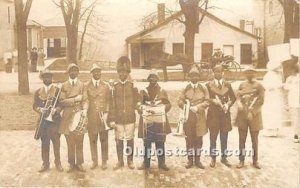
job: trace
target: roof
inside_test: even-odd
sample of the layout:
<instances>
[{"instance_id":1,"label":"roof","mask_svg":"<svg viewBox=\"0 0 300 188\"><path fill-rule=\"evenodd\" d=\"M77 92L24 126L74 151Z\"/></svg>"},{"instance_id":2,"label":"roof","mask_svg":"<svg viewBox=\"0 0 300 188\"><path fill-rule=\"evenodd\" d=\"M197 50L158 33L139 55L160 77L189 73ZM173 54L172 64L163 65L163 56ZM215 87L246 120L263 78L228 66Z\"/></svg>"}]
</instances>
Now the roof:
<instances>
[{"instance_id":1,"label":"roof","mask_svg":"<svg viewBox=\"0 0 300 188\"><path fill-rule=\"evenodd\" d=\"M26 23L27 27L43 27L41 24L36 21L29 19L28 19Z\"/></svg>"},{"instance_id":2,"label":"roof","mask_svg":"<svg viewBox=\"0 0 300 188\"><path fill-rule=\"evenodd\" d=\"M141 37L163 26L169 23L179 17L183 15L183 11L179 11L177 12L164 20L164 21L149 28L139 32L126 38L126 41L129 42L134 39L140 37ZM230 28L231 29L244 34L248 36L256 39L261 38L249 32L248 32L241 29L240 28L230 24L219 18L208 12L206 12L206 17L213 19L215 21L220 24ZM205 11L201 8L199 8L201 14L202 13Z\"/></svg>"}]
</instances>

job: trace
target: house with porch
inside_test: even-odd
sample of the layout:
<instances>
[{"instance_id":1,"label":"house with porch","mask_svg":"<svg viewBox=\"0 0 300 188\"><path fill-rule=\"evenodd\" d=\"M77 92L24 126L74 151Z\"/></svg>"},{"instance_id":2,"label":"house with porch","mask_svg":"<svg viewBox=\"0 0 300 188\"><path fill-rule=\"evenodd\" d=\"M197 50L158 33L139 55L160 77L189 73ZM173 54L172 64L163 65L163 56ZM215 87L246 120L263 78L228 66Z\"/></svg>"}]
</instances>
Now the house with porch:
<instances>
[{"instance_id":1,"label":"house with porch","mask_svg":"<svg viewBox=\"0 0 300 188\"><path fill-rule=\"evenodd\" d=\"M250 65L257 59L258 53L258 44L260 41L260 37L242 28L230 24L208 12L207 12L202 23L199 26L199 33L197 33L195 37L194 58L196 62L203 60L208 59L212 56L214 49L219 48L223 51L224 55L230 55L234 57L236 62L240 63L242 65ZM181 23L177 20L183 18L183 13L179 11L166 18L164 16L164 6L158 5L158 22L154 25L128 37L126 40L127 56L131 59L132 67L152 67L149 64L149 58L156 54L150 53L151 49L155 48L170 54L184 53L184 38L183 34L185 30L185 25ZM200 17L204 10L199 9Z\"/></svg>"}]
</instances>

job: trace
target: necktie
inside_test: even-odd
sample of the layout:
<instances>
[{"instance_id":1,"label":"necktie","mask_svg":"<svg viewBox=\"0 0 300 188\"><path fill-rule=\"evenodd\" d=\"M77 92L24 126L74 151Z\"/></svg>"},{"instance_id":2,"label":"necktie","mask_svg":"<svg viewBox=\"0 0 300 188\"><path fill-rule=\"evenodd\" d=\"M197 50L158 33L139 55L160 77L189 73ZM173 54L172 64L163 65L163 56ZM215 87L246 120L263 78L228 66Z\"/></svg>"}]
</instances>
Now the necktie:
<instances>
[{"instance_id":1,"label":"necktie","mask_svg":"<svg viewBox=\"0 0 300 188\"><path fill-rule=\"evenodd\" d=\"M95 85L95 87L98 88L98 82L96 80Z\"/></svg>"},{"instance_id":2,"label":"necktie","mask_svg":"<svg viewBox=\"0 0 300 188\"><path fill-rule=\"evenodd\" d=\"M218 81L218 88L221 89L222 89L222 86L220 81Z\"/></svg>"},{"instance_id":3,"label":"necktie","mask_svg":"<svg viewBox=\"0 0 300 188\"><path fill-rule=\"evenodd\" d=\"M75 86L75 82L73 80L72 82L72 86Z\"/></svg>"}]
</instances>

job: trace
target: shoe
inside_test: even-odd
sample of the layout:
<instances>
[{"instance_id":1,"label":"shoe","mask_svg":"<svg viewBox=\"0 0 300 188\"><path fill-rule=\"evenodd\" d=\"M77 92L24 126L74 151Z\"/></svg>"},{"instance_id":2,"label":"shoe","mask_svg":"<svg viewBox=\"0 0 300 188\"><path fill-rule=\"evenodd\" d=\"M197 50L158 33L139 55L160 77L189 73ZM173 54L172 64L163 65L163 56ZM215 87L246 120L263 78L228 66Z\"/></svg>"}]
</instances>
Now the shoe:
<instances>
[{"instance_id":1,"label":"shoe","mask_svg":"<svg viewBox=\"0 0 300 188\"><path fill-rule=\"evenodd\" d=\"M145 170L145 166L143 162L138 168L138 170Z\"/></svg>"},{"instance_id":2,"label":"shoe","mask_svg":"<svg viewBox=\"0 0 300 188\"><path fill-rule=\"evenodd\" d=\"M196 161L198 162L195 162L196 167L200 168L201 169L205 169L205 168L201 162L200 161Z\"/></svg>"},{"instance_id":3,"label":"shoe","mask_svg":"<svg viewBox=\"0 0 300 188\"><path fill-rule=\"evenodd\" d=\"M56 168L58 170L56 171L63 172L63 168L62 168L61 164L56 164Z\"/></svg>"},{"instance_id":4,"label":"shoe","mask_svg":"<svg viewBox=\"0 0 300 188\"><path fill-rule=\"evenodd\" d=\"M193 165L193 161L189 160L185 166L186 169L188 169L192 167Z\"/></svg>"},{"instance_id":5,"label":"shoe","mask_svg":"<svg viewBox=\"0 0 300 188\"><path fill-rule=\"evenodd\" d=\"M237 169L238 167L239 169L244 167L244 161L240 161L241 162L237 165Z\"/></svg>"},{"instance_id":6,"label":"shoe","mask_svg":"<svg viewBox=\"0 0 300 188\"><path fill-rule=\"evenodd\" d=\"M94 162L93 162L92 166L89 168L92 170L96 169L98 165L98 163Z\"/></svg>"},{"instance_id":7,"label":"shoe","mask_svg":"<svg viewBox=\"0 0 300 188\"><path fill-rule=\"evenodd\" d=\"M74 165L70 165L67 171L67 173L70 173L76 170L76 167Z\"/></svg>"},{"instance_id":8,"label":"shoe","mask_svg":"<svg viewBox=\"0 0 300 188\"><path fill-rule=\"evenodd\" d=\"M134 163L132 161L128 161L128 166L130 170L131 168L131 170L135 168Z\"/></svg>"},{"instance_id":9,"label":"shoe","mask_svg":"<svg viewBox=\"0 0 300 188\"><path fill-rule=\"evenodd\" d=\"M102 162L101 168L102 170L106 170L107 168L107 162Z\"/></svg>"},{"instance_id":10,"label":"shoe","mask_svg":"<svg viewBox=\"0 0 300 188\"><path fill-rule=\"evenodd\" d=\"M81 172L86 172L86 171L81 164L79 165L77 165L77 169Z\"/></svg>"},{"instance_id":11,"label":"shoe","mask_svg":"<svg viewBox=\"0 0 300 188\"><path fill-rule=\"evenodd\" d=\"M214 159L212 159L210 165L211 168L214 168L216 164L216 160Z\"/></svg>"},{"instance_id":12,"label":"shoe","mask_svg":"<svg viewBox=\"0 0 300 188\"><path fill-rule=\"evenodd\" d=\"M169 171L170 169L164 164L162 165L161 166L160 164L159 169L166 171Z\"/></svg>"},{"instance_id":13,"label":"shoe","mask_svg":"<svg viewBox=\"0 0 300 188\"><path fill-rule=\"evenodd\" d=\"M123 167L124 167L124 163L120 162L118 162L113 168L113 170L117 170Z\"/></svg>"},{"instance_id":14,"label":"shoe","mask_svg":"<svg viewBox=\"0 0 300 188\"><path fill-rule=\"evenodd\" d=\"M294 135L294 143L299 143L299 140L298 135Z\"/></svg>"},{"instance_id":15,"label":"shoe","mask_svg":"<svg viewBox=\"0 0 300 188\"><path fill-rule=\"evenodd\" d=\"M41 173L46 171L49 170L49 166L46 166L44 164L38 172Z\"/></svg>"},{"instance_id":16,"label":"shoe","mask_svg":"<svg viewBox=\"0 0 300 188\"><path fill-rule=\"evenodd\" d=\"M258 162L253 162L253 167L255 167L257 169L261 169L261 167Z\"/></svg>"},{"instance_id":17,"label":"shoe","mask_svg":"<svg viewBox=\"0 0 300 188\"><path fill-rule=\"evenodd\" d=\"M230 168L232 166L226 158L222 159L221 158L221 163L222 163L226 166Z\"/></svg>"}]
</instances>

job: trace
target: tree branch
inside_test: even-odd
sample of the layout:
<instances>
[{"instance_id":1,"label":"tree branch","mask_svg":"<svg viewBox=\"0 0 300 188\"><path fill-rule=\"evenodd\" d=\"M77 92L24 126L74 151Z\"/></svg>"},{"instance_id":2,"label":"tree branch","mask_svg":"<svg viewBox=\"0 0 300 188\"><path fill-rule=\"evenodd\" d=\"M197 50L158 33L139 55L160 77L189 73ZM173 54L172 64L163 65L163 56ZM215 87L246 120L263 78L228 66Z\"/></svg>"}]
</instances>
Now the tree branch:
<instances>
[{"instance_id":1,"label":"tree branch","mask_svg":"<svg viewBox=\"0 0 300 188\"><path fill-rule=\"evenodd\" d=\"M27 0L24 8L23 15L24 19L27 20L28 18L28 17L31 7L33 0Z\"/></svg>"},{"instance_id":2,"label":"tree branch","mask_svg":"<svg viewBox=\"0 0 300 188\"><path fill-rule=\"evenodd\" d=\"M89 9L94 9L95 6L98 0L94 0L93 3L92 3L86 8L84 10L80 16L79 19L80 21L82 18Z\"/></svg>"},{"instance_id":3,"label":"tree branch","mask_svg":"<svg viewBox=\"0 0 300 188\"><path fill-rule=\"evenodd\" d=\"M201 17L197 24L200 25L202 22L207 12L208 6L208 0L205 0L205 6L204 10L201 15Z\"/></svg>"}]
</instances>

